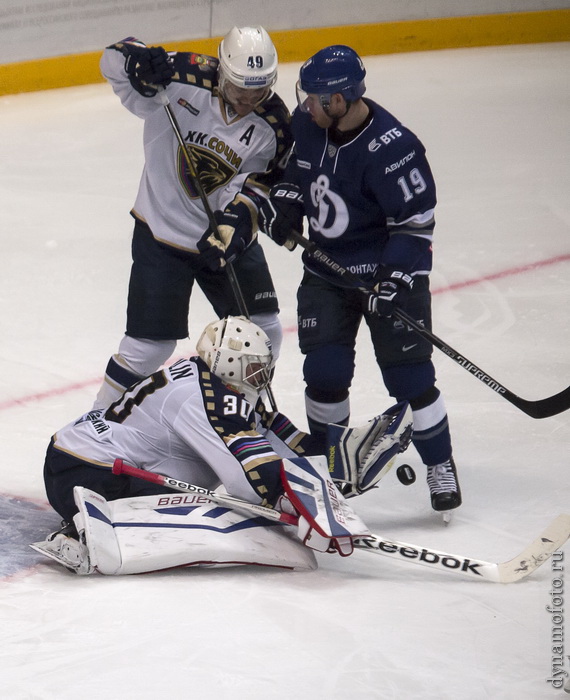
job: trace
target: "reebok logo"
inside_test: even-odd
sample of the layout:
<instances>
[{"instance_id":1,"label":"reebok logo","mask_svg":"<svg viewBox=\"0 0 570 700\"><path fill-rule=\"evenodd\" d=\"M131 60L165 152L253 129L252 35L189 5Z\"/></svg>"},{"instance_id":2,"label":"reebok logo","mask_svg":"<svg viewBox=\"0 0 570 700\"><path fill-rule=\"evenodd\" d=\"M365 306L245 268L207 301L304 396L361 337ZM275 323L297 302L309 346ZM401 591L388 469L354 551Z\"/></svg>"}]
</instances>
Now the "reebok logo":
<instances>
[{"instance_id":1,"label":"reebok logo","mask_svg":"<svg viewBox=\"0 0 570 700\"><path fill-rule=\"evenodd\" d=\"M477 569L482 564L466 559L462 559L451 556L439 554L423 548L419 550L409 547L400 546L382 540L378 541L365 537L355 538L356 543L363 544L372 549L377 549L390 554L397 554L405 558L412 559L416 559L428 565L434 565L445 568L452 569L458 569L464 572L468 572L478 576L482 576Z\"/></svg>"}]
</instances>

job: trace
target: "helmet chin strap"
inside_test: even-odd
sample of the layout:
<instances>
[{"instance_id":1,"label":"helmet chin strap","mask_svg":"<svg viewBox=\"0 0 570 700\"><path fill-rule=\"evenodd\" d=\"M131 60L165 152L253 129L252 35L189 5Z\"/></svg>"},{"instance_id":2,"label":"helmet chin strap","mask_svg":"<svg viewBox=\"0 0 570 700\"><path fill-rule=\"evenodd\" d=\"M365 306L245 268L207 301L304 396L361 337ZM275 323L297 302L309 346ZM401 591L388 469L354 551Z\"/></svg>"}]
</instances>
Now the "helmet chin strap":
<instances>
[{"instance_id":1,"label":"helmet chin strap","mask_svg":"<svg viewBox=\"0 0 570 700\"><path fill-rule=\"evenodd\" d=\"M337 130L338 128L339 121L347 115L350 108L352 104L352 100L345 100L346 108L344 114L339 116L335 116L331 115L330 110L330 97L328 100L326 95L321 95L320 100L321 106L326 115L331 119L331 124L330 128Z\"/></svg>"}]
</instances>

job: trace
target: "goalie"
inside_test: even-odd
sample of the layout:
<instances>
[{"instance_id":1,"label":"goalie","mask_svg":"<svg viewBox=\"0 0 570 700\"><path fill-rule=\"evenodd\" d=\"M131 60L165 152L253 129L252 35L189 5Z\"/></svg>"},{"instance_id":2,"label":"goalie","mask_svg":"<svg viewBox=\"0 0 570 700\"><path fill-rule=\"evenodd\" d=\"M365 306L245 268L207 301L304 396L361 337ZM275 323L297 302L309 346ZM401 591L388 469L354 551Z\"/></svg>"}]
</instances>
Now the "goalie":
<instances>
[{"instance_id":1,"label":"goalie","mask_svg":"<svg viewBox=\"0 0 570 700\"><path fill-rule=\"evenodd\" d=\"M390 467L397 453L406 450L411 438L411 413L408 404L398 404L360 428L329 425L327 456L315 454L311 436L298 430L283 413L267 413L260 395L269 382L273 361L270 342L264 331L244 317L231 317L208 324L197 343L198 356L180 360L133 385L109 409L92 410L53 435L43 469L48 500L64 521L64 528L32 546L76 573L131 574L189 565L255 564L296 569L316 568L313 550L350 555L353 537L367 535L367 527L347 504L346 498L373 488ZM298 516L297 533L260 517L252 518L212 503L204 496L173 494L172 490L130 476L112 474L116 458L139 468L212 489L222 486L234 497Z\"/></svg>"}]
</instances>

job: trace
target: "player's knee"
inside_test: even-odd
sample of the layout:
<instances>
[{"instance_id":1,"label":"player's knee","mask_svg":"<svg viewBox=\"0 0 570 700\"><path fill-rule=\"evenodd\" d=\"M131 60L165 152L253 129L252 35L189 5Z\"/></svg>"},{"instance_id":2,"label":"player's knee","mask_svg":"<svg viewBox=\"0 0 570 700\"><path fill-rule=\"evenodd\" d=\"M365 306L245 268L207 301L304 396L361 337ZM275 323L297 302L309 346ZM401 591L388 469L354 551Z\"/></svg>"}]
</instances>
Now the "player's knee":
<instances>
[{"instance_id":1,"label":"player's knee","mask_svg":"<svg viewBox=\"0 0 570 700\"><path fill-rule=\"evenodd\" d=\"M340 345L330 345L321 347L309 352L306 356L303 368L304 378L308 391L315 400L324 400L318 398L315 393L336 394L343 394L342 398L347 397L354 373L354 352L351 347ZM342 400L337 398L334 400Z\"/></svg>"},{"instance_id":2,"label":"player's knee","mask_svg":"<svg viewBox=\"0 0 570 700\"><path fill-rule=\"evenodd\" d=\"M413 409L416 402L419 408L431 401L428 395L430 391L435 390L435 370L431 360L415 364L393 366L382 369L383 380L390 395L394 397L399 401L409 401Z\"/></svg>"},{"instance_id":3,"label":"player's knee","mask_svg":"<svg viewBox=\"0 0 570 700\"><path fill-rule=\"evenodd\" d=\"M119 351L117 359L118 363L134 374L145 377L150 375L166 363L171 356L175 349L177 341L169 339L167 340L157 340L137 338L125 335L119 346Z\"/></svg>"},{"instance_id":4,"label":"player's knee","mask_svg":"<svg viewBox=\"0 0 570 700\"><path fill-rule=\"evenodd\" d=\"M283 335L282 326L277 312L266 313L252 314L250 320L261 328L267 335L271 342L274 361L278 359L282 343Z\"/></svg>"}]
</instances>

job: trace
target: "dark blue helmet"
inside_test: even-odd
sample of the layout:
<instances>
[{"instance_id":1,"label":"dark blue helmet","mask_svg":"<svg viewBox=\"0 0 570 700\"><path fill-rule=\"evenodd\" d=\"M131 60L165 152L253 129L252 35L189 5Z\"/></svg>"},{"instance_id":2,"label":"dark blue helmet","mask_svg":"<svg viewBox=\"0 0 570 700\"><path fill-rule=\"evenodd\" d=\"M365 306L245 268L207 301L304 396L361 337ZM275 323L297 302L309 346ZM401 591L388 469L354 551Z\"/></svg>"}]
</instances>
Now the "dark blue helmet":
<instances>
[{"instance_id":1,"label":"dark blue helmet","mask_svg":"<svg viewBox=\"0 0 570 700\"><path fill-rule=\"evenodd\" d=\"M322 49L304 63L300 71L300 87L306 94L329 94L340 93L349 102L361 98L365 91L365 84L364 80L366 73L362 60L352 48L342 45L334 45Z\"/></svg>"}]
</instances>

